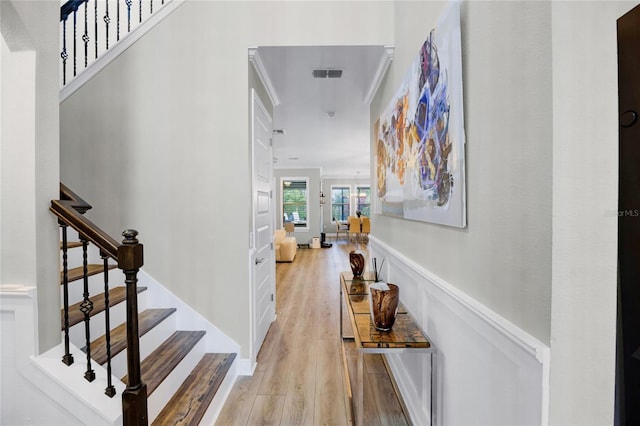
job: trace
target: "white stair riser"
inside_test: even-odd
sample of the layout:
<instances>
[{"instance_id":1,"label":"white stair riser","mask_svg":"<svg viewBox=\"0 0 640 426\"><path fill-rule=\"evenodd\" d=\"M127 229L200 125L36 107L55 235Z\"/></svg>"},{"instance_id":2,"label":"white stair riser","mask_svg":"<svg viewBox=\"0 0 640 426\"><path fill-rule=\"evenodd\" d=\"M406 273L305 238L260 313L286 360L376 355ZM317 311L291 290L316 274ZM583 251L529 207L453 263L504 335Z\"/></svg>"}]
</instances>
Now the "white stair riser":
<instances>
[{"instance_id":1,"label":"white stair riser","mask_svg":"<svg viewBox=\"0 0 640 426\"><path fill-rule=\"evenodd\" d=\"M170 374L158 387L148 399L148 414L150 421L154 420L170 399L176 392L201 359L205 352L205 337L203 336L187 355L174 369Z\"/></svg>"},{"instance_id":2,"label":"white stair riser","mask_svg":"<svg viewBox=\"0 0 640 426\"><path fill-rule=\"evenodd\" d=\"M176 331L175 318L175 312L147 333L140 337L140 358L141 362L145 358L163 342L171 336ZM112 371L114 376L121 378L127 374L127 353L126 349L121 352L112 358Z\"/></svg>"}]
</instances>

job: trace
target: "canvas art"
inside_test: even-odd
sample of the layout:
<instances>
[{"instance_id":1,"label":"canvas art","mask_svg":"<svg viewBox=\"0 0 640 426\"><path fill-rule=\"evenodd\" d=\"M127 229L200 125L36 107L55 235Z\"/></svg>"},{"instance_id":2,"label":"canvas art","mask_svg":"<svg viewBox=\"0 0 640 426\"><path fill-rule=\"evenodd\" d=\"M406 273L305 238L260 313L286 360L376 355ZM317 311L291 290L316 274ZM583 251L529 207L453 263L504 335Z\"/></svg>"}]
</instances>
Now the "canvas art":
<instances>
[{"instance_id":1,"label":"canvas art","mask_svg":"<svg viewBox=\"0 0 640 426\"><path fill-rule=\"evenodd\" d=\"M424 42L390 104L374 125L376 161L376 211L380 214L459 227L466 227L464 156L465 139L463 113L460 19L460 2L452 2L448 6L435 27Z\"/></svg>"}]
</instances>

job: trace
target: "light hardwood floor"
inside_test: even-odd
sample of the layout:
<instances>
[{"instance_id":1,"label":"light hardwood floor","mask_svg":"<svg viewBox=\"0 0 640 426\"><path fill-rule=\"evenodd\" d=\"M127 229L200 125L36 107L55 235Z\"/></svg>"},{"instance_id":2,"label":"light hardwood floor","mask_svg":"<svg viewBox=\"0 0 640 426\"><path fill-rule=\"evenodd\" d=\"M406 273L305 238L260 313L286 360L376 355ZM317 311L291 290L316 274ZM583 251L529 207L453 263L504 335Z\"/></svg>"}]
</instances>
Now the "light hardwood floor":
<instances>
[{"instance_id":1,"label":"light hardwood floor","mask_svg":"<svg viewBox=\"0 0 640 426\"><path fill-rule=\"evenodd\" d=\"M333 247L328 249L299 249L294 263L278 263L276 267L276 303L277 319L271 326L258 356L258 363L254 376L242 376L238 378L217 421L216 425L353 425L344 387L344 368L339 330L339 272L349 270L348 252L356 246L342 239L336 243L332 238ZM365 425L408 425L380 355L365 355ZM352 366L349 370L352 377L355 370L355 346L347 344L347 362ZM359 248L366 250L366 244Z\"/></svg>"}]
</instances>

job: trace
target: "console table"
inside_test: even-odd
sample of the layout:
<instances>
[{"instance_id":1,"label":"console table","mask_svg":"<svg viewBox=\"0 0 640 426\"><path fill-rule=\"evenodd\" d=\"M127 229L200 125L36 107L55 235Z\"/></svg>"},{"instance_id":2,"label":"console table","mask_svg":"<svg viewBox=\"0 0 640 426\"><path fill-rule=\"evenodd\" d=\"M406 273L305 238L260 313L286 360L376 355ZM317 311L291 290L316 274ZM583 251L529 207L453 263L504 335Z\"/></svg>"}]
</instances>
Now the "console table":
<instances>
[{"instance_id":1,"label":"console table","mask_svg":"<svg viewBox=\"0 0 640 426\"><path fill-rule=\"evenodd\" d=\"M355 425L363 425L364 415L364 354L369 353L385 354L389 353L418 352L430 354L431 368L431 393L430 404L431 426L434 422L434 388L435 348L429 339L401 303L398 308L398 312L394 325L390 331L378 331L371 322L369 302L369 285L374 282L372 274L366 274L361 278L354 279L352 272L340 272L340 339L353 339L357 350L357 367L355 388L350 406L355 413ZM345 309L350 322L351 333L347 333L343 324ZM351 386L348 371L345 371L345 382L348 394L351 394ZM343 355L346 356L343 343ZM345 358L345 369L347 364Z\"/></svg>"}]
</instances>

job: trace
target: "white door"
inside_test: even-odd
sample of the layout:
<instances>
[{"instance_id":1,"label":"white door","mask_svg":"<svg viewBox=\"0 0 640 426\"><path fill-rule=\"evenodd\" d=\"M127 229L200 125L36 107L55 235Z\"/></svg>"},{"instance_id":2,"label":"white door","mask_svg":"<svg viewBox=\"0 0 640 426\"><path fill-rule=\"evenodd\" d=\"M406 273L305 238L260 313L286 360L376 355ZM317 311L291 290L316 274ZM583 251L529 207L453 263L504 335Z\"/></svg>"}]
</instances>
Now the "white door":
<instances>
[{"instance_id":1,"label":"white door","mask_svg":"<svg viewBox=\"0 0 640 426\"><path fill-rule=\"evenodd\" d=\"M274 219L273 208L272 182L273 168L272 139L272 120L266 109L254 90L252 90L252 143L253 177L253 253L251 261L252 291L252 337L251 358L254 360L263 342L270 325L275 318L275 258L273 248L273 223Z\"/></svg>"}]
</instances>

